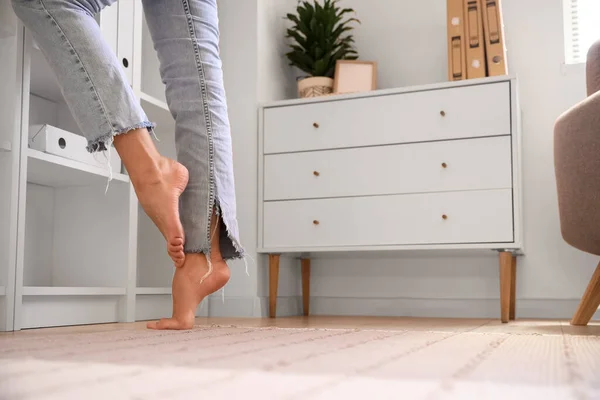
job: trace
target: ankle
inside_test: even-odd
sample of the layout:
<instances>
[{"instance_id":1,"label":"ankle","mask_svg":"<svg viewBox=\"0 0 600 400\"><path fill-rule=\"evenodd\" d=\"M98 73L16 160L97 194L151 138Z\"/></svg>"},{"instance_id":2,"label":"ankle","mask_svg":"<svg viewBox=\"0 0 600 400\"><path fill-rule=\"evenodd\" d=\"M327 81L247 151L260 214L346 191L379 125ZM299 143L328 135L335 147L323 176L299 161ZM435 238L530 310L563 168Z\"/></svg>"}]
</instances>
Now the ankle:
<instances>
[{"instance_id":1,"label":"ankle","mask_svg":"<svg viewBox=\"0 0 600 400\"><path fill-rule=\"evenodd\" d=\"M199 268L203 270L207 270L208 268L207 256L203 253L186 253L186 264L191 268ZM228 265L219 253L219 255L211 254L210 259L213 269L228 268Z\"/></svg>"},{"instance_id":2,"label":"ankle","mask_svg":"<svg viewBox=\"0 0 600 400\"><path fill-rule=\"evenodd\" d=\"M167 166L165 160L160 156L156 158L150 157L140 160L138 164L131 170L128 170L130 178L134 186L144 185L145 186L158 184L164 181L165 170Z\"/></svg>"},{"instance_id":3,"label":"ankle","mask_svg":"<svg viewBox=\"0 0 600 400\"><path fill-rule=\"evenodd\" d=\"M114 144L117 151L134 184L139 183L143 184L161 181L165 161L156 148L147 129L136 129L126 134L114 136Z\"/></svg>"}]
</instances>

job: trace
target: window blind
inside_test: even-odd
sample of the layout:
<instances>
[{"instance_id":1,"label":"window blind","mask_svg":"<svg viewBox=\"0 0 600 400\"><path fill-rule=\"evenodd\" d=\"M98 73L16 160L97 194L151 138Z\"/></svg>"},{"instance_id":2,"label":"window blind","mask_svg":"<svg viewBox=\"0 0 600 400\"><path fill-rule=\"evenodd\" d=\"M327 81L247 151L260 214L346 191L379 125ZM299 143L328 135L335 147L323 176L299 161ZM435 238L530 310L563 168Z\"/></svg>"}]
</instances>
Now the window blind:
<instances>
[{"instance_id":1,"label":"window blind","mask_svg":"<svg viewBox=\"0 0 600 400\"><path fill-rule=\"evenodd\" d=\"M565 49L566 63L571 64L581 63L585 62L587 53L590 47L595 41L600 40L600 0L564 0Z\"/></svg>"}]
</instances>

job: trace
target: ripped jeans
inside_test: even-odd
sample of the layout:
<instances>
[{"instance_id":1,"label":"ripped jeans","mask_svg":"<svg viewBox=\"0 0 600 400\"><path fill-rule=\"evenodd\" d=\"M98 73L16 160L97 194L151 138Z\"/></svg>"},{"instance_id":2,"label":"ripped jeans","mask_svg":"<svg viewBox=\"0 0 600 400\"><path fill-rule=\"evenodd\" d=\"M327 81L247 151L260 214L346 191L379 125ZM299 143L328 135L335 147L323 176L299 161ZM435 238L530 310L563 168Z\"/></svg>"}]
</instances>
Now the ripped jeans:
<instances>
[{"instance_id":1,"label":"ripped jeans","mask_svg":"<svg viewBox=\"0 0 600 400\"><path fill-rule=\"evenodd\" d=\"M167 103L175 122L175 140L178 161L189 170L189 183L180 198L180 216L186 239L184 249L186 253L210 253L211 243L210 224L214 209L219 215L226 229L221 229L220 244L222 256L225 260L243 257L237 222L230 128L219 51L218 17L216 0L142 0L144 13L159 60L161 77L166 86ZM94 15L117 0L12 0L14 10L25 26L29 29L55 74L62 89L65 100L81 131L88 141L88 151L105 151L110 145L114 136L138 128L153 129L153 125L136 99L116 56L102 36Z\"/></svg>"}]
</instances>

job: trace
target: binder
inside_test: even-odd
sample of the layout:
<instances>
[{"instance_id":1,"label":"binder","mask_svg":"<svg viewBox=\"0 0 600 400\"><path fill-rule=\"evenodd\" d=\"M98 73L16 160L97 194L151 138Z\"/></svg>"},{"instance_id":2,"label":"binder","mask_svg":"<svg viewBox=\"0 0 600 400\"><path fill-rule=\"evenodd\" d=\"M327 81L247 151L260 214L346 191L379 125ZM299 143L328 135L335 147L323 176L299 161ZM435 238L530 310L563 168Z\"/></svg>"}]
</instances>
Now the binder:
<instances>
[{"instance_id":1,"label":"binder","mask_svg":"<svg viewBox=\"0 0 600 400\"><path fill-rule=\"evenodd\" d=\"M508 74L506 58L506 54L503 22L501 8L501 0L483 0L483 20L485 44L485 48L487 63L488 76L496 76Z\"/></svg>"},{"instance_id":2,"label":"binder","mask_svg":"<svg viewBox=\"0 0 600 400\"><path fill-rule=\"evenodd\" d=\"M448 80L454 81L466 79L466 74L465 33L463 20L464 16L463 7L463 0L447 0L447 11L448 55Z\"/></svg>"},{"instance_id":3,"label":"binder","mask_svg":"<svg viewBox=\"0 0 600 400\"><path fill-rule=\"evenodd\" d=\"M466 57L466 61L467 79L478 78L482 78L486 76L486 71L485 48L483 30L483 17L482 13L481 0L464 0L463 6L464 14Z\"/></svg>"}]
</instances>

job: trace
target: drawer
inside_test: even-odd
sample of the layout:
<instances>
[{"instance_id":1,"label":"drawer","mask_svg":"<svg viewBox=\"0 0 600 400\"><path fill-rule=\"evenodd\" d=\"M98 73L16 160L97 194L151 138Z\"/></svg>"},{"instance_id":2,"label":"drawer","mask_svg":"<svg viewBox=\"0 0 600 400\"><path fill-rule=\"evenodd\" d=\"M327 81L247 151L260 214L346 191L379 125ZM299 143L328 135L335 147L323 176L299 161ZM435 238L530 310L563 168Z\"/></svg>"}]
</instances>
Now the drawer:
<instances>
[{"instance_id":1,"label":"drawer","mask_svg":"<svg viewBox=\"0 0 600 400\"><path fill-rule=\"evenodd\" d=\"M274 202L264 202L264 247L269 249L286 248L306 248L360 246L493 243L513 242L512 190L507 189L480 191L364 197Z\"/></svg>"},{"instance_id":2,"label":"drawer","mask_svg":"<svg viewBox=\"0 0 600 400\"><path fill-rule=\"evenodd\" d=\"M467 190L512 188L511 149L511 136L399 145L268 155L264 159L264 200L280 200L394 194Z\"/></svg>"},{"instance_id":3,"label":"drawer","mask_svg":"<svg viewBox=\"0 0 600 400\"><path fill-rule=\"evenodd\" d=\"M510 82L496 83L405 93L275 107L264 109L264 150L266 154L391 144L476 137L507 135L511 133L510 114Z\"/></svg>"}]
</instances>

